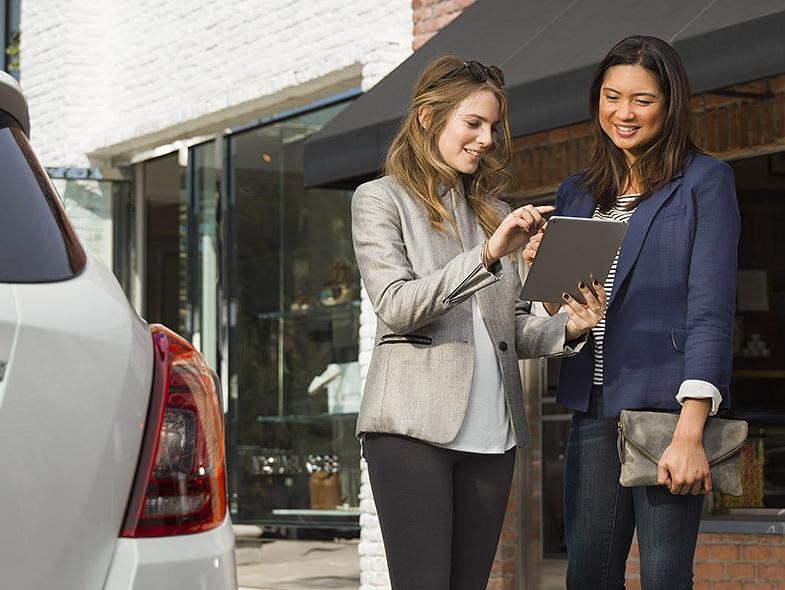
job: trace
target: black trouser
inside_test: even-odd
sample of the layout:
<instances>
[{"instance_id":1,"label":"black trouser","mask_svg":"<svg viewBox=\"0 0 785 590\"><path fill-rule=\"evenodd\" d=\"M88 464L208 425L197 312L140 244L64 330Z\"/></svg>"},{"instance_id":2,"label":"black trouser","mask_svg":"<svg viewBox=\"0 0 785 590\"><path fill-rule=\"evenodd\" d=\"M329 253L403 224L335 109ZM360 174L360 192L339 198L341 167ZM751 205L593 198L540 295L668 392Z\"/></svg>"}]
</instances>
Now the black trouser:
<instances>
[{"instance_id":1,"label":"black trouser","mask_svg":"<svg viewBox=\"0 0 785 590\"><path fill-rule=\"evenodd\" d=\"M368 463L370 480L382 531L392 587L396 590L485 590L498 542L506 508L515 459L515 448L501 454L469 453L440 448L409 437L387 434L367 433L364 442L365 456Z\"/></svg>"}]
</instances>

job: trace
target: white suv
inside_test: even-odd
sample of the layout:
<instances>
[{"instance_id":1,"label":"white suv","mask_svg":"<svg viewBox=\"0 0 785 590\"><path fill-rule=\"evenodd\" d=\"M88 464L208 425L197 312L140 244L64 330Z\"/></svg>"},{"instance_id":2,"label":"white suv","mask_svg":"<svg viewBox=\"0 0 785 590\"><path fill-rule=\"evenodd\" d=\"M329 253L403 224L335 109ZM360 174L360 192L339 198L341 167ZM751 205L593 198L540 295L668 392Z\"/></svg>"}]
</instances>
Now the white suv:
<instances>
[{"instance_id":1,"label":"white suv","mask_svg":"<svg viewBox=\"0 0 785 590\"><path fill-rule=\"evenodd\" d=\"M27 141L29 121L26 103L15 80L0 71L0 588L12 590L171 590L178 589L231 590L237 589L233 534L226 506L223 416L216 377L189 343L163 326L148 325L136 315L110 270L83 250L46 175Z\"/></svg>"}]
</instances>

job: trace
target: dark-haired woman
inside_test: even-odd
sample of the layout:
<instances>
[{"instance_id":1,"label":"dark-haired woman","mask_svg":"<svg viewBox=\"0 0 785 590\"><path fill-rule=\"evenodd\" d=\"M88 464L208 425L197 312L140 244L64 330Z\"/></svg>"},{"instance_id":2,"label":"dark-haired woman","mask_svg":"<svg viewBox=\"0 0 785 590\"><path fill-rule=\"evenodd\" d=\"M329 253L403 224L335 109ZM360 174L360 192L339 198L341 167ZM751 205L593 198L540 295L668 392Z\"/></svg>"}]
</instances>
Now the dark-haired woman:
<instances>
[{"instance_id":1,"label":"dark-haired woman","mask_svg":"<svg viewBox=\"0 0 785 590\"><path fill-rule=\"evenodd\" d=\"M698 151L691 138L690 92L684 68L674 48L658 38L634 36L617 43L599 65L590 93L595 145L586 171L566 179L558 191L555 214L626 221L630 224L611 272L603 285L608 301L603 321L590 333L591 345L562 363L556 399L574 410L567 450L565 485L565 521L568 558L567 589L624 589L625 563L636 528L643 590L692 588L692 565L704 495L712 490L710 474L701 436L706 417L729 404L739 219L733 174L727 165ZM618 413L623 409L651 409L680 413L678 426L658 465L659 486L626 488L619 485L620 464L616 447ZM524 259L533 260L542 235L533 237L524 251Z\"/></svg>"},{"instance_id":2,"label":"dark-haired woman","mask_svg":"<svg viewBox=\"0 0 785 590\"><path fill-rule=\"evenodd\" d=\"M573 352L602 315L605 297L581 287L587 303L582 305L571 297L560 314L546 318L532 316L519 297L520 285L515 255L542 223L541 210L529 205L512 211L496 197L508 182L511 147L502 72L497 68L445 55L429 63L415 85L409 109L389 149L383 177L358 187L352 199L352 232L360 272L377 317L376 338L356 428L363 444L384 541L392 586L396 590L484 590L496 550L510 487L516 444L525 444L526 432L518 358Z\"/></svg>"}]
</instances>

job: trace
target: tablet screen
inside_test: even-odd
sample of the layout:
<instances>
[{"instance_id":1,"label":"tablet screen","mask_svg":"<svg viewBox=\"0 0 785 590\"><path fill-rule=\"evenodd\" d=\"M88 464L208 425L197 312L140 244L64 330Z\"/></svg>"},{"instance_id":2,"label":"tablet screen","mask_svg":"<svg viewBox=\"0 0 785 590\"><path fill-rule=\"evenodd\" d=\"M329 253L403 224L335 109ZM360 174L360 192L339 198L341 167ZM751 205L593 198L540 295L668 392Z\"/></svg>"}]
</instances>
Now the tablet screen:
<instances>
[{"instance_id":1,"label":"tablet screen","mask_svg":"<svg viewBox=\"0 0 785 590\"><path fill-rule=\"evenodd\" d=\"M624 237L628 224L623 222L558 216L553 216L549 221L535 258L524 282L522 295L525 300L563 303L562 294L567 292L583 304L584 300L577 288L579 281L591 286L592 277L603 284Z\"/></svg>"}]
</instances>

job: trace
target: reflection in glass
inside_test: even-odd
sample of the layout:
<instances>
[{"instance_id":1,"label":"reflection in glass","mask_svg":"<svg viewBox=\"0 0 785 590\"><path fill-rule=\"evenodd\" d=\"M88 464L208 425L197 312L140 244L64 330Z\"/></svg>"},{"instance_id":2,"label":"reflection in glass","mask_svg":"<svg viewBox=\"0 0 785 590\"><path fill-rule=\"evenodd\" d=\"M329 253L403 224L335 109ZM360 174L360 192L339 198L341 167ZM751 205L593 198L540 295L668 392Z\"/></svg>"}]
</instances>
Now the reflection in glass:
<instances>
[{"instance_id":1,"label":"reflection in glass","mask_svg":"<svg viewBox=\"0 0 785 590\"><path fill-rule=\"evenodd\" d=\"M90 179L73 179L53 178L52 182L61 196L64 208L83 245L113 271L126 294L130 294L132 271L136 254L134 235L134 211L130 181L110 181Z\"/></svg>"},{"instance_id":2,"label":"reflection in glass","mask_svg":"<svg viewBox=\"0 0 785 590\"><path fill-rule=\"evenodd\" d=\"M233 449L230 488L234 520L324 526L346 525L359 499L359 446L353 434L359 397L358 343L359 315L359 279L350 238L350 192L303 188L303 141L344 107L340 105L229 136L230 179L230 218L228 222L230 331L230 414Z\"/></svg>"}]
</instances>

